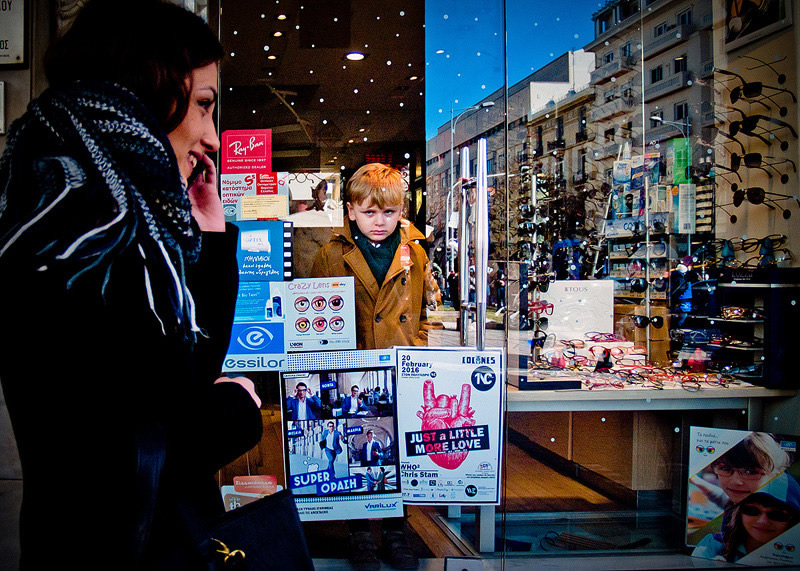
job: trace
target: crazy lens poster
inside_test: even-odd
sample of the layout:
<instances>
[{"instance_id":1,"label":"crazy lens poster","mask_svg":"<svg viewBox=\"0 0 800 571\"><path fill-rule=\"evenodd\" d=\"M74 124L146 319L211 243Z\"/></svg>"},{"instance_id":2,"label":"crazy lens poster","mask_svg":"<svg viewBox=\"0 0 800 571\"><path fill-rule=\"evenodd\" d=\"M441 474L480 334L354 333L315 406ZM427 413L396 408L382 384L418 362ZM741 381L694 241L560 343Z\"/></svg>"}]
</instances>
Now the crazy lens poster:
<instances>
[{"instance_id":1,"label":"crazy lens poster","mask_svg":"<svg viewBox=\"0 0 800 571\"><path fill-rule=\"evenodd\" d=\"M283 416L287 485L293 492L301 520L310 521L394 517L403 515L399 468L396 416L396 373L393 350L375 350L289 354L287 371L282 374Z\"/></svg>"},{"instance_id":2,"label":"crazy lens poster","mask_svg":"<svg viewBox=\"0 0 800 571\"><path fill-rule=\"evenodd\" d=\"M502 349L472 350L428 348L397 348L398 376L398 419L401 462L401 479L404 502L412 504L499 504L504 356Z\"/></svg>"},{"instance_id":3,"label":"crazy lens poster","mask_svg":"<svg viewBox=\"0 0 800 571\"><path fill-rule=\"evenodd\" d=\"M754 566L787 566L800 564L800 485L798 481L800 467L796 461L798 437L771 433L690 427L689 474L687 489L687 545L693 547L692 556Z\"/></svg>"}]
</instances>

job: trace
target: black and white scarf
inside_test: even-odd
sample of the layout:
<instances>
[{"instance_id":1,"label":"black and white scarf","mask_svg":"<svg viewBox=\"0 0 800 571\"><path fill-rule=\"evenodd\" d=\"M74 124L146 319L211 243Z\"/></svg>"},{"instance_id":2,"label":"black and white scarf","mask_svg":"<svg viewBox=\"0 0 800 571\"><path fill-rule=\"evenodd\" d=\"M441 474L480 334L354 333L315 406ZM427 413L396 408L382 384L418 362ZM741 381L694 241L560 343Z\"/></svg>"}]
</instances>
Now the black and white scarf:
<instances>
[{"instance_id":1,"label":"black and white scarf","mask_svg":"<svg viewBox=\"0 0 800 571\"><path fill-rule=\"evenodd\" d=\"M79 82L65 88L47 90L29 105L26 114L12 124L0 165L0 266L45 271L59 267L66 276L68 289L79 279L99 278L99 294L104 295L113 264L127 248L135 247L142 261L143 281L151 309L164 330L182 330L191 340L199 330L195 322L194 303L185 280L185 267L199 256L201 233L191 215L191 205L166 133L135 95L121 86L104 82ZM87 210L86 204L98 205Z\"/></svg>"}]
</instances>

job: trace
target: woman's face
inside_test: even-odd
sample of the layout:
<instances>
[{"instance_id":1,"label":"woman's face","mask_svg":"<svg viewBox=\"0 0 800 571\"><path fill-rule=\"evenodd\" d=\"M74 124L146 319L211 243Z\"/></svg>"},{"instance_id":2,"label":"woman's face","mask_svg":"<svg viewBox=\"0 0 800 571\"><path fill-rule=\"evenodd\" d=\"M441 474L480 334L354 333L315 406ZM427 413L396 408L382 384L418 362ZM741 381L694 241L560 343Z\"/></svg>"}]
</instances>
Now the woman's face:
<instances>
[{"instance_id":1,"label":"woman's face","mask_svg":"<svg viewBox=\"0 0 800 571\"><path fill-rule=\"evenodd\" d=\"M218 71L216 63L212 63L192 71L191 78L186 80L191 83L191 90L187 112L181 123L167 135L174 151L182 178L187 181L197 163L201 161L204 154L218 151L220 144L213 118L213 113L217 99L217 81Z\"/></svg>"},{"instance_id":2,"label":"woman's face","mask_svg":"<svg viewBox=\"0 0 800 571\"><path fill-rule=\"evenodd\" d=\"M749 503L740 507L741 520L743 526L752 539L761 544L765 544L771 541L786 530L789 526L792 518L791 514L785 510L774 507L768 507L756 502Z\"/></svg>"}]
</instances>

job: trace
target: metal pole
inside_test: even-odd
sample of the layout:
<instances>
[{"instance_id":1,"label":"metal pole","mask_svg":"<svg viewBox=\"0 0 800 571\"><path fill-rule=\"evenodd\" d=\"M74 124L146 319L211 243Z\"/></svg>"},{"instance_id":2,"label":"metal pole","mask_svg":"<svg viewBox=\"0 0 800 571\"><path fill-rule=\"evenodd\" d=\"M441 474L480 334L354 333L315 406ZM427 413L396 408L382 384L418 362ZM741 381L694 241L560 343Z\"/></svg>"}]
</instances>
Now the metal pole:
<instances>
[{"instance_id":1,"label":"metal pole","mask_svg":"<svg viewBox=\"0 0 800 571\"><path fill-rule=\"evenodd\" d=\"M475 247L476 259L475 263L476 279L476 346L478 350L483 350L485 346L485 332L487 303L489 232L487 157L487 141L484 137L478 141L478 157L476 171L476 230Z\"/></svg>"},{"instance_id":2,"label":"metal pole","mask_svg":"<svg viewBox=\"0 0 800 571\"><path fill-rule=\"evenodd\" d=\"M469 293L469 258L468 199L469 186L464 181L469 181L469 148L465 147L461 149L461 204L459 212L459 233L458 248L459 256L460 312L459 316L460 324L460 346L466 346L468 333Z\"/></svg>"},{"instance_id":3,"label":"metal pole","mask_svg":"<svg viewBox=\"0 0 800 571\"><path fill-rule=\"evenodd\" d=\"M447 204L446 219L446 258L447 262L446 266L448 271L447 274L449 277L449 272L453 270L454 265L450 255L450 244L451 238L450 219L452 211L452 199L455 179L454 172L454 135L453 112L453 105L451 101L450 118L450 169L448 175L448 188L446 206ZM451 291L450 296L454 295Z\"/></svg>"}]
</instances>

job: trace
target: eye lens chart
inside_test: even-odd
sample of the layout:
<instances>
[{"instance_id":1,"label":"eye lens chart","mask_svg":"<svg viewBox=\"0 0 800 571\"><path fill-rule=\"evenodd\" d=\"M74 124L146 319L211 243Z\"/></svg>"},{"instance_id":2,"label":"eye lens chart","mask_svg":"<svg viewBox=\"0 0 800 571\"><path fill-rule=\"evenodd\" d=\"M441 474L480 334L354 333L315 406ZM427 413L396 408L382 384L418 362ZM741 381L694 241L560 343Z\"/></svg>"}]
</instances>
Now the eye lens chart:
<instances>
[{"instance_id":1,"label":"eye lens chart","mask_svg":"<svg viewBox=\"0 0 800 571\"><path fill-rule=\"evenodd\" d=\"M287 302L286 307L287 318L286 339L288 351L308 351L352 349L356 347L355 332L354 277L337 277L335 278L318 278L298 279L286 283Z\"/></svg>"}]
</instances>

